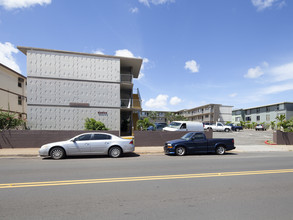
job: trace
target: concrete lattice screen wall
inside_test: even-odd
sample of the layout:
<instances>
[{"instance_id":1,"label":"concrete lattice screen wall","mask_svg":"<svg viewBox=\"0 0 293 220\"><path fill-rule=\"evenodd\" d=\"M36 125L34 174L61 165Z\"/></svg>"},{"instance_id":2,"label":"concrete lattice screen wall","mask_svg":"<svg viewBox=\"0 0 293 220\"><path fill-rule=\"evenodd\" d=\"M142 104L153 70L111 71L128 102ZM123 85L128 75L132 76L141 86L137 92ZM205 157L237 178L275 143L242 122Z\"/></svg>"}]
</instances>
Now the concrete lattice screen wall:
<instances>
[{"instance_id":1,"label":"concrete lattice screen wall","mask_svg":"<svg viewBox=\"0 0 293 220\"><path fill-rule=\"evenodd\" d=\"M48 143L62 141L67 140L82 133L91 132L93 131L68 131L60 130L62 131L44 130L11 130L9 131L4 131L0 132L0 149L3 148L39 148L43 145ZM186 132L175 132L153 131L134 131L135 143L135 147L146 146L164 146L165 141L177 139L183 136ZM120 131L106 131L106 133L110 133L118 136ZM212 138L212 132L207 131L206 134L207 138Z\"/></svg>"}]
</instances>

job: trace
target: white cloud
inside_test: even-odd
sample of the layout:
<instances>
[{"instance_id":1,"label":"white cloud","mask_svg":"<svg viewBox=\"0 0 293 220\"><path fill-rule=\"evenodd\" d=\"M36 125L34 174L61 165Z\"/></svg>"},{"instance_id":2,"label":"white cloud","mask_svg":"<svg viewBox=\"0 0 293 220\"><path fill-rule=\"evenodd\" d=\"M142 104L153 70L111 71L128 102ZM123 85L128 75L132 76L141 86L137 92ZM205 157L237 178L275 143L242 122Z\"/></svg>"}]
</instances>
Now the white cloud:
<instances>
[{"instance_id":1,"label":"white cloud","mask_svg":"<svg viewBox=\"0 0 293 220\"><path fill-rule=\"evenodd\" d=\"M19 73L21 73L20 69L12 55L14 52L15 54L19 52L17 48L13 47L15 46L9 42L3 43L5 44L0 43L0 62L4 65L14 70Z\"/></svg>"},{"instance_id":2,"label":"white cloud","mask_svg":"<svg viewBox=\"0 0 293 220\"><path fill-rule=\"evenodd\" d=\"M237 96L239 94L235 93L233 93L228 96L232 98L233 98Z\"/></svg>"},{"instance_id":3,"label":"white cloud","mask_svg":"<svg viewBox=\"0 0 293 220\"><path fill-rule=\"evenodd\" d=\"M174 97L172 97L170 101L170 104L173 105L177 105L182 102L182 100L176 96Z\"/></svg>"},{"instance_id":4,"label":"white cloud","mask_svg":"<svg viewBox=\"0 0 293 220\"><path fill-rule=\"evenodd\" d=\"M247 73L247 74L244 75L245 78L257 78L264 74L264 73L260 67L258 66L254 68L250 68Z\"/></svg>"},{"instance_id":5,"label":"white cloud","mask_svg":"<svg viewBox=\"0 0 293 220\"><path fill-rule=\"evenodd\" d=\"M131 8L130 11L132 13L138 13L139 11L139 10L136 6L135 8Z\"/></svg>"},{"instance_id":6,"label":"white cloud","mask_svg":"<svg viewBox=\"0 0 293 220\"><path fill-rule=\"evenodd\" d=\"M199 72L199 67L200 67L195 60L189 60L191 61L187 61L185 64L185 69L187 69L194 73L197 72Z\"/></svg>"},{"instance_id":7,"label":"white cloud","mask_svg":"<svg viewBox=\"0 0 293 220\"><path fill-rule=\"evenodd\" d=\"M286 4L285 1L286 0L279 1L281 0L251 0L252 4L256 7L258 11L261 11L267 8L269 8L273 6L273 5L277 5L280 9L281 8Z\"/></svg>"},{"instance_id":8,"label":"white cloud","mask_svg":"<svg viewBox=\"0 0 293 220\"><path fill-rule=\"evenodd\" d=\"M38 4L42 6L43 5L50 4L51 2L51 0L0 0L0 6L2 6L6 9L9 10L19 8L26 8L31 7Z\"/></svg>"},{"instance_id":9,"label":"white cloud","mask_svg":"<svg viewBox=\"0 0 293 220\"><path fill-rule=\"evenodd\" d=\"M264 87L261 91L261 94L266 95L274 94L283 92L293 90L293 83L289 83L280 85L275 85L265 88Z\"/></svg>"},{"instance_id":10,"label":"white cloud","mask_svg":"<svg viewBox=\"0 0 293 220\"><path fill-rule=\"evenodd\" d=\"M293 62L286 64L272 68L271 72L274 77L274 80L277 81L283 81L291 79L293 79Z\"/></svg>"},{"instance_id":11,"label":"white cloud","mask_svg":"<svg viewBox=\"0 0 293 220\"><path fill-rule=\"evenodd\" d=\"M168 95L159 94L156 98L152 98L147 101L146 100L145 106L151 109L166 109L168 97Z\"/></svg>"},{"instance_id":12,"label":"white cloud","mask_svg":"<svg viewBox=\"0 0 293 220\"><path fill-rule=\"evenodd\" d=\"M92 52L95 54L105 55L104 54L103 49L98 49Z\"/></svg>"},{"instance_id":13,"label":"white cloud","mask_svg":"<svg viewBox=\"0 0 293 220\"><path fill-rule=\"evenodd\" d=\"M126 49L121 49L123 50L116 50L115 55L115 56L126 57L134 58L134 56L132 52Z\"/></svg>"},{"instance_id":14,"label":"white cloud","mask_svg":"<svg viewBox=\"0 0 293 220\"><path fill-rule=\"evenodd\" d=\"M139 0L139 2L149 7L151 3L152 4L157 5L169 3L173 3L176 1L174 0Z\"/></svg>"}]
</instances>

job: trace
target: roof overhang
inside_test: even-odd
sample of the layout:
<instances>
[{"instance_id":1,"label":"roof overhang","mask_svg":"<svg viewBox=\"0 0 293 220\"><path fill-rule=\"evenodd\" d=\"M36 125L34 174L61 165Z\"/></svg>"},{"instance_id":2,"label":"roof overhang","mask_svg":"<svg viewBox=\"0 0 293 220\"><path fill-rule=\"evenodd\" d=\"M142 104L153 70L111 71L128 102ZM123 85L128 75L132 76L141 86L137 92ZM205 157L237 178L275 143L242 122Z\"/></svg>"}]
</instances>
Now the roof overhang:
<instances>
[{"instance_id":1,"label":"roof overhang","mask_svg":"<svg viewBox=\"0 0 293 220\"><path fill-rule=\"evenodd\" d=\"M28 51L35 51L50 52L68 54L78 55L87 56L91 56L105 58L119 59L121 67L131 67L133 76L134 78L138 78L143 60L140 58L125 57L117 56L104 55L100 54L84 53L67 51L57 50L48 49L29 47L17 46L17 47L20 51L26 55Z\"/></svg>"}]
</instances>

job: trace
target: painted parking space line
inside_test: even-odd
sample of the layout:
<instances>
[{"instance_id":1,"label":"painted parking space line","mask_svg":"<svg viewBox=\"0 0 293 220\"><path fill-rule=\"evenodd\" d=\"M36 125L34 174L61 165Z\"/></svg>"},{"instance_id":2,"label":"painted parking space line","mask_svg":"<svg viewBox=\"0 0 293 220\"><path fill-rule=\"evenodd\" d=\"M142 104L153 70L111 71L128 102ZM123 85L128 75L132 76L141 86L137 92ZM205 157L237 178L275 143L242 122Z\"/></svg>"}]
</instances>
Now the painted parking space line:
<instances>
[{"instance_id":1,"label":"painted parking space line","mask_svg":"<svg viewBox=\"0 0 293 220\"><path fill-rule=\"evenodd\" d=\"M12 183L0 184L0 189L6 189L28 187L53 186L72 185L106 183L129 182L140 181L161 180L184 179L198 178L211 177L219 177L238 176L253 175L274 174L289 173L293 173L293 169L279 169L277 170L267 170L251 171L229 172L211 173L189 174L170 175L148 176L131 177L111 178L92 179L74 180L55 181L37 182Z\"/></svg>"}]
</instances>

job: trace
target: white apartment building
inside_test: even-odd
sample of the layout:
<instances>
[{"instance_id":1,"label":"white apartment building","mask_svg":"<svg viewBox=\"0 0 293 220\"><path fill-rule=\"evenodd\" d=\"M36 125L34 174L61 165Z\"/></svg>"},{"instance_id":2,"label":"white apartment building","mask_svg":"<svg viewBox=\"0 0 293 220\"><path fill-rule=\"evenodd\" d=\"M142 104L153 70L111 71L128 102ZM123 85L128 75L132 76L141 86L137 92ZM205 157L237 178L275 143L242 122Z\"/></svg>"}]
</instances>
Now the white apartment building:
<instances>
[{"instance_id":1,"label":"white apartment building","mask_svg":"<svg viewBox=\"0 0 293 220\"><path fill-rule=\"evenodd\" d=\"M26 119L27 112L26 105L26 77L20 74L6 66L0 63L0 109L1 111L10 112L22 119Z\"/></svg>"},{"instance_id":2,"label":"white apartment building","mask_svg":"<svg viewBox=\"0 0 293 220\"><path fill-rule=\"evenodd\" d=\"M232 121L232 110L233 106L230 106L218 104L206 104L208 105L199 106L194 108L188 109L184 109L179 111L169 112L174 114L183 116L189 120L190 121L207 122L211 123ZM156 119L152 120L154 122L169 122L166 118L167 111L156 111L157 116ZM151 117L150 116L152 111L142 111L141 118Z\"/></svg>"},{"instance_id":3,"label":"white apartment building","mask_svg":"<svg viewBox=\"0 0 293 220\"><path fill-rule=\"evenodd\" d=\"M138 78L143 59L112 56L84 53L27 47L19 47L17 48L27 56L27 85L28 100L27 105L28 121L28 125L31 129L38 130L85 130L84 124L87 117L103 122L109 130L118 130L123 134L127 135L131 134L133 125L138 118L138 113L141 109L139 93L133 95L133 78Z\"/></svg>"}]
</instances>

